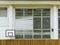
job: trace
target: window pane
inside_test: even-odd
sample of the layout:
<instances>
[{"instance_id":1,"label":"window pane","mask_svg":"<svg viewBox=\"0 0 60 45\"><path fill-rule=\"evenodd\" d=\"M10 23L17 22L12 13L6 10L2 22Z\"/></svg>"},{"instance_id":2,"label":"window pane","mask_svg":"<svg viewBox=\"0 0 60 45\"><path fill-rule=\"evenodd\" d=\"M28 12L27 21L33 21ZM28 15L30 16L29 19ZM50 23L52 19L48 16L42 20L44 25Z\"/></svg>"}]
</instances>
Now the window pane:
<instances>
[{"instance_id":1,"label":"window pane","mask_svg":"<svg viewBox=\"0 0 60 45\"><path fill-rule=\"evenodd\" d=\"M43 29L50 29L50 18L48 16L47 18L43 18Z\"/></svg>"},{"instance_id":2,"label":"window pane","mask_svg":"<svg viewBox=\"0 0 60 45\"><path fill-rule=\"evenodd\" d=\"M7 8L0 8L0 17L6 17L7 15Z\"/></svg>"},{"instance_id":3,"label":"window pane","mask_svg":"<svg viewBox=\"0 0 60 45\"><path fill-rule=\"evenodd\" d=\"M60 35L58 35L58 38L60 38Z\"/></svg>"},{"instance_id":4,"label":"window pane","mask_svg":"<svg viewBox=\"0 0 60 45\"><path fill-rule=\"evenodd\" d=\"M60 30L58 30L58 34L60 34Z\"/></svg>"},{"instance_id":5,"label":"window pane","mask_svg":"<svg viewBox=\"0 0 60 45\"><path fill-rule=\"evenodd\" d=\"M32 32L32 30L23 30L23 32Z\"/></svg>"},{"instance_id":6,"label":"window pane","mask_svg":"<svg viewBox=\"0 0 60 45\"><path fill-rule=\"evenodd\" d=\"M23 35L23 30L15 30L15 34L18 35Z\"/></svg>"},{"instance_id":7,"label":"window pane","mask_svg":"<svg viewBox=\"0 0 60 45\"><path fill-rule=\"evenodd\" d=\"M15 38L18 39L23 38L23 35L15 35Z\"/></svg>"},{"instance_id":8,"label":"window pane","mask_svg":"<svg viewBox=\"0 0 60 45\"><path fill-rule=\"evenodd\" d=\"M43 16L50 16L50 9L43 9Z\"/></svg>"},{"instance_id":9,"label":"window pane","mask_svg":"<svg viewBox=\"0 0 60 45\"><path fill-rule=\"evenodd\" d=\"M3 26L3 27L8 26L8 22L7 13L7 8L0 8L0 27Z\"/></svg>"},{"instance_id":10,"label":"window pane","mask_svg":"<svg viewBox=\"0 0 60 45\"><path fill-rule=\"evenodd\" d=\"M42 35L34 35L34 38L38 38L37 39L42 37L40 36Z\"/></svg>"},{"instance_id":11,"label":"window pane","mask_svg":"<svg viewBox=\"0 0 60 45\"><path fill-rule=\"evenodd\" d=\"M60 9L58 9L58 16L60 16Z\"/></svg>"},{"instance_id":12,"label":"window pane","mask_svg":"<svg viewBox=\"0 0 60 45\"><path fill-rule=\"evenodd\" d=\"M51 31L49 30L43 30L43 32L47 32L46 33Z\"/></svg>"},{"instance_id":13,"label":"window pane","mask_svg":"<svg viewBox=\"0 0 60 45\"><path fill-rule=\"evenodd\" d=\"M35 9L33 10L34 12L34 16L41 16L41 9Z\"/></svg>"},{"instance_id":14,"label":"window pane","mask_svg":"<svg viewBox=\"0 0 60 45\"><path fill-rule=\"evenodd\" d=\"M33 31L38 33L39 31L41 34L41 30L35 30Z\"/></svg>"},{"instance_id":15,"label":"window pane","mask_svg":"<svg viewBox=\"0 0 60 45\"><path fill-rule=\"evenodd\" d=\"M15 10L16 16L15 15L16 19L19 19L21 15L22 17L23 15L23 9L17 9Z\"/></svg>"},{"instance_id":16,"label":"window pane","mask_svg":"<svg viewBox=\"0 0 60 45\"><path fill-rule=\"evenodd\" d=\"M50 35L43 35L43 38L50 38Z\"/></svg>"},{"instance_id":17,"label":"window pane","mask_svg":"<svg viewBox=\"0 0 60 45\"><path fill-rule=\"evenodd\" d=\"M25 35L25 38L32 38L32 35Z\"/></svg>"},{"instance_id":18,"label":"window pane","mask_svg":"<svg viewBox=\"0 0 60 45\"><path fill-rule=\"evenodd\" d=\"M58 18L58 27L60 30L60 18Z\"/></svg>"},{"instance_id":19,"label":"window pane","mask_svg":"<svg viewBox=\"0 0 60 45\"><path fill-rule=\"evenodd\" d=\"M32 9L25 9L25 16L32 16Z\"/></svg>"},{"instance_id":20,"label":"window pane","mask_svg":"<svg viewBox=\"0 0 60 45\"><path fill-rule=\"evenodd\" d=\"M34 23L33 23L34 25L34 29L41 29L41 18L34 18L33 22L34 21Z\"/></svg>"}]
</instances>

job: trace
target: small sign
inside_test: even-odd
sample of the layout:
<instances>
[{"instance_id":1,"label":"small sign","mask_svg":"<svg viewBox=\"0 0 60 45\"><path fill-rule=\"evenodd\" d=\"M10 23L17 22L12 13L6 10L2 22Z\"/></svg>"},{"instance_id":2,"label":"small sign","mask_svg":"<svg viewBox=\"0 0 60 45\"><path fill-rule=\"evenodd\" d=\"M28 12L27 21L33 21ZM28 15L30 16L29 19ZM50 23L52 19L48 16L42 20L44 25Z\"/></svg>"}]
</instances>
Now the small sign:
<instances>
[{"instance_id":1,"label":"small sign","mask_svg":"<svg viewBox=\"0 0 60 45\"><path fill-rule=\"evenodd\" d=\"M15 36L14 31L15 30L6 30L5 34L7 38L8 37L14 37Z\"/></svg>"}]
</instances>

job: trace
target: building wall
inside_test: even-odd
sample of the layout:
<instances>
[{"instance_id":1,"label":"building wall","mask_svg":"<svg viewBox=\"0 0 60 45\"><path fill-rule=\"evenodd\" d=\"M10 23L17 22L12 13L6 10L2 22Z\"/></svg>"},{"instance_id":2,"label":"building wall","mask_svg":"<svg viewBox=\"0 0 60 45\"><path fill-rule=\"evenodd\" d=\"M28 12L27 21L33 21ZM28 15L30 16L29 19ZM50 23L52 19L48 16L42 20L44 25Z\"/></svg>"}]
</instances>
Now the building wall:
<instances>
[{"instance_id":1,"label":"building wall","mask_svg":"<svg viewBox=\"0 0 60 45\"><path fill-rule=\"evenodd\" d=\"M53 3L52 1L52 5L51 2L48 3L45 2L45 3L44 2L40 4L40 3L36 2L36 5L35 2L32 2L32 5L31 2L30 3L28 2L28 3L25 2L25 3L23 2L22 4L21 2L18 3L18 2L17 3L16 2L12 2L10 3L10 2L2 2L0 3L0 8L4 7L3 8L7 8L9 10L7 12L8 21L2 24L7 24L7 26L4 26L2 27L2 26L0 26L0 39L14 39L14 37L12 38L11 37L7 37L5 36L5 32L7 29L15 29L15 12L14 12L14 8L54 8L54 6L56 6L57 7L57 5L55 5L56 4L56 2ZM1 19L0 21L2 21ZM0 23L2 23L2 22L0 22ZM2 20L5 21L5 20ZM58 4L59 5L59 4ZM60 7L60 6L59 7ZM18 22L19 23L19 22ZM0 24L1 25L1 24ZM19 27L19 26L18 27Z\"/></svg>"}]
</instances>

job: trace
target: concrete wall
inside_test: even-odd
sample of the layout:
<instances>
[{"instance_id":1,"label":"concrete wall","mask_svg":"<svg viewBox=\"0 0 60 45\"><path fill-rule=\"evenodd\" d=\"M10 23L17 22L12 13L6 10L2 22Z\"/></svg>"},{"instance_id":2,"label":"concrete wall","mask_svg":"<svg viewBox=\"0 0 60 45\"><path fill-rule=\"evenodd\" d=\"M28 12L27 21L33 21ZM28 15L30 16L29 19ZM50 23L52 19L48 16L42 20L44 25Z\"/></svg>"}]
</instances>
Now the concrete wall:
<instances>
[{"instance_id":1,"label":"concrete wall","mask_svg":"<svg viewBox=\"0 0 60 45\"><path fill-rule=\"evenodd\" d=\"M8 7L5 8L8 8L7 14L8 18L3 18L3 17L0 17L0 39L12 39L10 37L7 37L5 36L5 31L6 31L6 29L14 29L14 25L15 25L16 29L21 29L20 27L20 23L21 21L19 21L20 19L19 20L16 20L16 25L15 25L15 18L14 17L15 17L15 13L14 13L14 10L13 10L14 8L13 8L14 6L18 8L53 8L54 6L51 7L51 6L48 5L46 6L46 5L42 5L41 4L40 5L38 4L36 5L36 4L30 5L31 4L25 5L22 3L23 5L20 4L20 5L16 5L16 6L14 5L12 6L12 4L8 5ZM28 20L27 20L28 18L26 19L25 17L23 20L21 19L23 22L28 22ZM32 23L30 23L30 21L29 22L31 25ZM54 11L56 8L54 8ZM54 13L55 15L56 13ZM24 23L26 25L26 23ZM56 24L56 23L53 23ZM0 7L2 6L2 5ZM2 25L4 25L2 26ZM18 25L16 26L16 25ZM58 34L56 33L56 34ZM56 37L56 35L55 36ZM29 3L29 2L28 2ZM33 3L33 2L32 3ZM4 4L4 3L3 3ZM15 3L14 4L15 4ZM56 16L55 16L56 17ZM23 26L22 26L23 27ZM26 26L27 27L27 26ZM29 27L30 28L30 27ZM22 28L23 29L23 28ZM14 37L13 37L14 38ZM56 38L55 39L56 39Z\"/></svg>"}]
</instances>

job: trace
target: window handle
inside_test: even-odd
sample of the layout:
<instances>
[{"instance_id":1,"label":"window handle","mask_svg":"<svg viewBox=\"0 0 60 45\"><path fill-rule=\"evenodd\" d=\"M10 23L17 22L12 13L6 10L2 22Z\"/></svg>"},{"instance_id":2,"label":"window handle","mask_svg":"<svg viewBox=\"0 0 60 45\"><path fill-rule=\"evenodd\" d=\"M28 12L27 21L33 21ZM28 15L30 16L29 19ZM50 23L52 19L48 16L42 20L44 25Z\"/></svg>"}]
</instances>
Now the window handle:
<instances>
[{"instance_id":1,"label":"window handle","mask_svg":"<svg viewBox=\"0 0 60 45\"><path fill-rule=\"evenodd\" d=\"M53 27L52 29L52 33L54 31Z\"/></svg>"}]
</instances>

